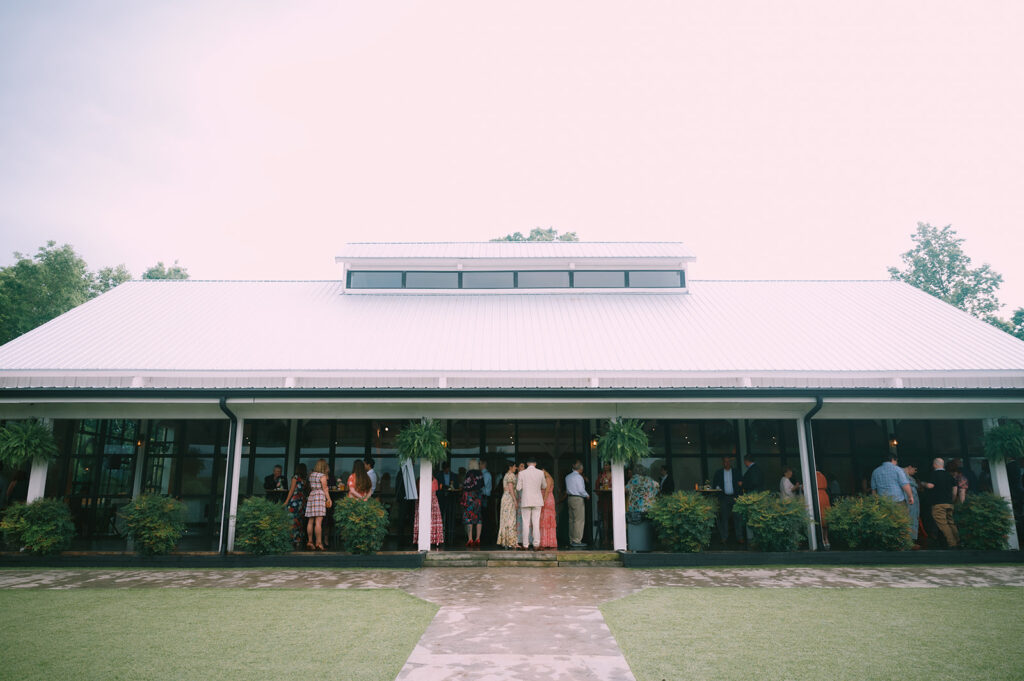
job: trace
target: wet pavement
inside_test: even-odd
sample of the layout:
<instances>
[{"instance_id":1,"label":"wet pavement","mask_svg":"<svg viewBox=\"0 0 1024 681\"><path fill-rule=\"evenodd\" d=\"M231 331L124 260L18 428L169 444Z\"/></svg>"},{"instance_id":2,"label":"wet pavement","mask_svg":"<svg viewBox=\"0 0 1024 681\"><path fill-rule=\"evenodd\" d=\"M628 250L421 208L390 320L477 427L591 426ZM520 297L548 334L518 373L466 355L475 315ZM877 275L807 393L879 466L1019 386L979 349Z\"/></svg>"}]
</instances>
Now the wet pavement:
<instances>
[{"instance_id":1,"label":"wet pavement","mask_svg":"<svg viewBox=\"0 0 1024 681\"><path fill-rule=\"evenodd\" d=\"M867 588L1024 586L1024 566L909 567L669 569L631 570L619 568L431 568L407 570L255 569L124 570L84 569L0 570L0 588L18 589L149 588L241 588L400 589L441 607L399 674L398 681L443 680L509 681L516 678L537 681L587 680L628 681L634 678L598 608L601 603L654 587L768 587Z\"/></svg>"}]
</instances>

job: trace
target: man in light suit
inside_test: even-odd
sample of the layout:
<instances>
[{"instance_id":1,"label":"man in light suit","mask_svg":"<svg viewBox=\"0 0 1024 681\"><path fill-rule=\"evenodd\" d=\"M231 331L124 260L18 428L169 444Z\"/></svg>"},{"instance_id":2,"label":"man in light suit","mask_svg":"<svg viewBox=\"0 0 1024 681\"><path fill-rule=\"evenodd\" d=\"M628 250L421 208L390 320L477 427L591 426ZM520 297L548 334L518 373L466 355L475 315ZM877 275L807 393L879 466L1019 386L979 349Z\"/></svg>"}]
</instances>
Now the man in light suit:
<instances>
[{"instance_id":1,"label":"man in light suit","mask_svg":"<svg viewBox=\"0 0 1024 681\"><path fill-rule=\"evenodd\" d=\"M536 468L536 457L527 458L527 468L519 473L517 481L517 490L520 494L520 506L522 510L523 522L523 545L531 544L532 550L536 551L540 543L540 514L543 503L543 490L547 485L544 473ZM530 534L528 528L532 528L532 543L530 539Z\"/></svg>"}]
</instances>

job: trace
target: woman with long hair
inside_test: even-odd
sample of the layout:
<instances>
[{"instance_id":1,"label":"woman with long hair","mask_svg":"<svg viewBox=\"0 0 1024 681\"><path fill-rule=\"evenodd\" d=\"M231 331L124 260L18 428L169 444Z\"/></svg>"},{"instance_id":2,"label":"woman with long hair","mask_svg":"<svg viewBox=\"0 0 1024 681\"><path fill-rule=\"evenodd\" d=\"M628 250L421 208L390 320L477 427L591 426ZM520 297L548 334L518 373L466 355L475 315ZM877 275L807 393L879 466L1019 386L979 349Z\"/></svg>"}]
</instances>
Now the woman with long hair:
<instances>
[{"instance_id":1,"label":"woman with long hair","mask_svg":"<svg viewBox=\"0 0 1024 681\"><path fill-rule=\"evenodd\" d=\"M348 480L348 497L355 498L361 500L365 500L370 497L372 489L372 484L370 479L366 472L365 466L362 460L357 459L353 464L353 468Z\"/></svg>"},{"instance_id":2,"label":"woman with long hair","mask_svg":"<svg viewBox=\"0 0 1024 681\"><path fill-rule=\"evenodd\" d=\"M309 475L310 492L307 498L305 514L307 521L307 549L325 551L322 537L323 520L332 504L328 489L328 480L329 467L326 459L321 458L315 463L314 472Z\"/></svg>"},{"instance_id":3,"label":"woman with long hair","mask_svg":"<svg viewBox=\"0 0 1024 681\"><path fill-rule=\"evenodd\" d=\"M516 475L517 467L514 462L509 462L507 471L503 478L503 495L501 500L499 529L497 539L497 544L507 549L515 549L518 542L518 501L516 495Z\"/></svg>"},{"instance_id":4,"label":"woman with long hair","mask_svg":"<svg viewBox=\"0 0 1024 681\"><path fill-rule=\"evenodd\" d=\"M304 538L305 520L304 511L307 486L307 466L301 463L297 465L295 473L291 479L290 486L284 505L292 518L291 537L293 545L297 549L301 547Z\"/></svg>"},{"instance_id":5,"label":"woman with long hair","mask_svg":"<svg viewBox=\"0 0 1024 681\"><path fill-rule=\"evenodd\" d=\"M431 546L444 544L444 530L443 521L437 494L440 487L439 480L435 477L431 477L431 508L430 541ZM419 511L417 506L413 515L414 517L413 540L414 544L418 545L419 539ZM418 483L416 488L419 489Z\"/></svg>"},{"instance_id":6,"label":"woman with long hair","mask_svg":"<svg viewBox=\"0 0 1024 681\"><path fill-rule=\"evenodd\" d=\"M540 526L541 530L540 543L540 548L557 548L557 531L556 512L554 492L554 480L548 471L542 468L546 484L543 493L543 504L540 514Z\"/></svg>"},{"instance_id":7,"label":"woman with long hair","mask_svg":"<svg viewBox=\"0 0 1024 681\"><path fill-rule=\"evenodd\" d=\"M468 470L463 481L461 505L463 506L463 523L466 527L467 539L467 547L479 546L482 533L482 500L483 476L479 469L478 459L471 459L468 464Z\"/></svg>"}]
</instances>

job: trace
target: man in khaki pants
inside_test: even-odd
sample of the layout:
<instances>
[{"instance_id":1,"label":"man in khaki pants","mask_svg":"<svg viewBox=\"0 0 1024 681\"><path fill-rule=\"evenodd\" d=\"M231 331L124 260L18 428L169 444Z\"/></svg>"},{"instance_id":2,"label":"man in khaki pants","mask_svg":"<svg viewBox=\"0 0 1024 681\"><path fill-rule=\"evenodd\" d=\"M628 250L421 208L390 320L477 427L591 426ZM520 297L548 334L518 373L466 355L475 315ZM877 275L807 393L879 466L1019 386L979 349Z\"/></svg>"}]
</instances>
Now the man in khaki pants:
<instances>
[{"instance_id":1,"label":"man in khaki pants","mask_svg":"<svg viewBox=\"0 0 1024 681\"><path fill-rule=\"evenodd\" d=\"M536 551L540 544L540 514L543 503L543 490L547 485L544 473L536 468L536 457L527 458L527 468L519 473L517 481L517 490L520 494L520 506L522 510L523 526L523 546L530 544L532 549Z\"/></svg>"},{"instance_id":2,"label":"man in khaki pants","mask_svg":"<svg viewBox=\"0 0 1024 681\"><path fill-rule=\"evenodd\" d=\"M571 472L567 475L565 480L568 497L569 531L570 544L573 547L581 547L586 545L582 542L585 525L585 505L583 500L590 497L585 488L585 482L582 474L583 466L581 462L576 462Z\"/></svg>"},{"instance_id":3,"label":"man in khaki pants","mask_svg":"<svg viewBox=\"0 0 1024 681\"><path fill-rule=\"evenodd\" d=\"M936 457L933 461L933 468L928 479L931 484L928 488L929 496L932 503L932 516L938 528L946 539L947 545L951 548L957 547L959 543L958 530L953 520L953 499L958 487L952 477L944 468L944 460Z\"/></svg>"}]
</instances>

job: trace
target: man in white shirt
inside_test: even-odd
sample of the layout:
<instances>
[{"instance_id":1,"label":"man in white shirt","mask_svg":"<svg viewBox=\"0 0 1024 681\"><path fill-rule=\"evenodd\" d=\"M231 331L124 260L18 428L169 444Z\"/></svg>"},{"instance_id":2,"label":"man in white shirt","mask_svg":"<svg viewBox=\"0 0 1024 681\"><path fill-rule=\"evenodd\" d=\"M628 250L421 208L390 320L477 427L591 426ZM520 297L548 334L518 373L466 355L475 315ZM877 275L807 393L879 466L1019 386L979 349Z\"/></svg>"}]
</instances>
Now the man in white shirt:
<instances>
[{"instance_id":1,"label":"man in white shirt","mask_svg":"<svg viewBox=\"0 0 1024 681\"><path fill-rule=\"evenodd\" d=\"M517 490L520 494L520 506L523 518L523 546L530 545L532 550L536 551L540 544L540 514L543 503L543 490L547 485L544 473L536 468L536 457L527 459L527 468L520 472L517 481ZM532 541L530 532L528 528L532 529Z\"/></svg>"},{"instance_id":2,"label":"man in white shirt","mask_svg":"<svg viewBox=\"0 0 1024 681\"><path fill-rule=\"evenodd\" d=\"M375 462L373 458L367 455L363 460L367 475L369 477L371 484L371 496L375 493L377 484L377 475L374 469Z\"/></svg>"},{"instance_id":3,"label":"man in white shirt","mask_svg":"<svg viewBox=\"0 0 1024 681\"><path fill-rule=\"evenodd\" d=\"M729 519L732 518L734 526L735 536L738 543L744 543L744 535L741 518L733 512L734 501L740 490L740 474L733 467L734 459L730 455L722 459L723 467L714 474L712 484L714 488L721 491L719 498L719 510L718 527L721 540L724 545L727 541L729 532Z\"/></svg>"},{"instance_id":4,"label":"man in white shirt","mask_svg":"<svg viewBox=\"0 0 1024 681\"><path fill-rule=\"evenodd\" d=\"M565 477L566 489L568 496L569 532L570 543L571 547L581 547L586 545L582 541L585 525L585 508L584 499L589 498L582 473L583 467L582 462L577 462L570 473Z\"/></svg>"}]
</instances>

